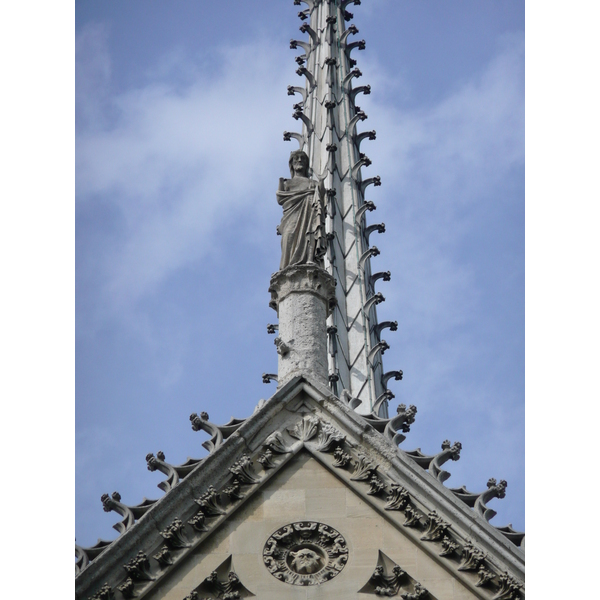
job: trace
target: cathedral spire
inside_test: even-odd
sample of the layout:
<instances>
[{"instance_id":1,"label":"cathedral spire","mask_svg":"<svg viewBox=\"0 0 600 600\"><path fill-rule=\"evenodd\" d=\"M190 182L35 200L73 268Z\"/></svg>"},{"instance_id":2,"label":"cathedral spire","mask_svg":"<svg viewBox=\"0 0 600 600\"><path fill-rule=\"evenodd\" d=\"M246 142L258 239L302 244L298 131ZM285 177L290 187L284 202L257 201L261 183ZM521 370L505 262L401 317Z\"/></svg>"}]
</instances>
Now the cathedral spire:
<instances>
[{"instance_id":1,"label":"cathedral spire","mask_svg":"<svg viewBox=\"0 0 600 600\"><path fill-rule=\"evenodd\" d=\"M294 107L293 118L302 123L302 133L284 132L284 140L291 141L293 137L309 158L309 175L318 181L324 192L326 251L323 267L334 277L336 284L336 304L327 320L328 379L333 390L339 396L345 389L349 395L362 401L358 411L362 413L378 412L387 416L387 402L394 394L386 388L390 378L401 379L402 371L384 372L381 357L389 345L381 336L384 329L396 330L396 321L377 322L376 305L384 301L384 296L375 289L376 282L390 280L390 272L371 273L370 258L379 254L377 247L370 242L371 233L385 231L384 223L367 225L366 214L376 208L368 196L372 186L382 185L379 176L363 178L362 169L372 163L361 150L363 141L376 139L375 131L358 132L358 123L368 118L357 104L360 94L370 94L370 85L353 85L362 74L356 66L355 51L365 49L365 40L356 41L357 27L349 23L354 17L347 9L350 4L359 5L361 0L294 0L294 4L307 6L297 14L302 21L300 31L307 36L301 40L292 40L289 47L302 52L296 56L297 72L305 81L304 87L288 86L288 93L298 100Z\"/></svg>"}]
</instances>

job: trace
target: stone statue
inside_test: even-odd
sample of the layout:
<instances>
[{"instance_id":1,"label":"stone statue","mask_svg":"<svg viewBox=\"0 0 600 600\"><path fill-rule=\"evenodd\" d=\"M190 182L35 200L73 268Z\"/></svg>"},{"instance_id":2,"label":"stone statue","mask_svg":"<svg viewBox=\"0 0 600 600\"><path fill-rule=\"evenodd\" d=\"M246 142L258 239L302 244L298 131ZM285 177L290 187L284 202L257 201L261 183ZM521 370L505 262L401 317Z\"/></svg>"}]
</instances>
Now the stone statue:
<instances>
[{"instance_id":1,"label":"stone statue","mask_svg":"<svg viewBox=\"0 0 600 600\"><path fill-rule=\"evenodd\" d=\"M277 194L277 201L283 208L283 214L281 222L277 230L282 237L281 245L282 251L280 270L291 265L311 263L323 267L323 257L326 251L324 189L322 183L318 183L308 177L309 159L305 152L298 150L290 154L289 164L291 179L280 178Z\"/></svg>"}]
</instances>

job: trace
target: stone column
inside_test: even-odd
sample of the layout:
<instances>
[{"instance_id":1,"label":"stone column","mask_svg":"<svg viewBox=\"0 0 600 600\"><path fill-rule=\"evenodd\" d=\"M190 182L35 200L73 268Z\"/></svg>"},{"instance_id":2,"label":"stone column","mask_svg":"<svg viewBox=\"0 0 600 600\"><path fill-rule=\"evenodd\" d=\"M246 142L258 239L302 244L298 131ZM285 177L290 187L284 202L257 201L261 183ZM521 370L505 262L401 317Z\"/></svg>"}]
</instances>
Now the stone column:
<instances>
[{"instance_id":1,"label":"stone column","mask_svg":"<svg viewBox=\"0 0 600 600\"><path fill-rule=\"evenodd\" d=\"M326 320L335 304L335 279L324 270L313 264L302 264L287 267L272 276L269 289L271 296L270 306L276 310L279 318L279 333L275 341L278 354L278 388L297 375L308 374L328 384L328 370Z\"/></svg>"}]
</instances>

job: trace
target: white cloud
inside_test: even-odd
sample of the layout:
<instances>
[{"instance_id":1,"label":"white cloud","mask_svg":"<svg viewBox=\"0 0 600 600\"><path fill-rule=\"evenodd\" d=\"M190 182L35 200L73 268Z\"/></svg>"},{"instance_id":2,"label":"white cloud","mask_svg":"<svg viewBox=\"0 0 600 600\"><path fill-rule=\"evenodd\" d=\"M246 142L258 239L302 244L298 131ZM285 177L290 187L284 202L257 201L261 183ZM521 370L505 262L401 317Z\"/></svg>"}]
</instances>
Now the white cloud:
<instances>
[{"instance_id":1,"label":"white cloud","mask_svg":"<svg viewBox=\"0 0 600 600\"><path fill-rule=\"evenodd\" d=\"M198 70L187 85L170 85L165 63L159 65L164 79L146 87L111 96L107 108L118 115L112 126L103 128L81 127L77 140L77 197L82 211L89 202L108 202L115 205L125 226L124 238L104 260L107 301L120 307L134 303L186 262L200 259L211 248L219 228L243 211L269 210L269 206L257 206L256 199L274 186L273 163L281 154L279 142L290 112L285 101L272 102L278 95L284 101L289 75L289 60L263 40L251 45L220 50L220 68L211 77ZM96 31L79 39L82 63L97 52L101 37ZM80 90L80 105L95 105L96 91L86 84ZM94 71L97 59L81 66L83 72ZM85 48L86 44L93 45L93 51Z\"/></svg>"},{"instance_id":2,"label":"white cloud","mask_svg":"<svg viewBox=\"0 0 600 600\"><path fill-rule=\"evenodd\" d=\"M488 66L485 71L438 104L425 109L405 111L395 105L377 103L376 93L359 101L374 117L367 123L376 123L379 134L377 143L366 147L373 158L378 157L377 168L386 174L386 182L399 187L402 194L421 192L429 202L436 200L435 194L460 191L455 202L472 202L480 191L501 179L509 168L524 159L523 42L521 37L511 36L505 39L501 50ZM381 69L368 66L364 69L378 74L377 87L389 86ZM450 204L438 195L436 209Z\"/></svg>"},{"instance_id":3,"label":"white cloud","mask_svg":"<svg viewBox=\"0 0 600 600\"><path fill-rule=\"evenodd\" d=\"M403 297L404 309L412 311L408 319L421 334L451 327L467 317L478 300L470 265L457 259L455 252L464 236L480 225L481 215L492 212L491 201L522 202L522 196L497 198L497 190L501 189L515 165L522 165L524 159L523 44L521 38L508 38L500 52L481 75L435 106L425 110L404 111L396 105L378 104L375 95L360 100L375 117L368 122L378 130L378 141L364 147L384 183L377 201L386 217L392 215L402 222L403 236L396 236L392 230L383 238L373 238L379 246L402 261L402 281L411 291L408 298L396 286L397 279L392 279L389 296ZM467 288L473 291L469 301L465 302ZM377 86L386 84L381 79Z\"/></svg>"}]
</instances>

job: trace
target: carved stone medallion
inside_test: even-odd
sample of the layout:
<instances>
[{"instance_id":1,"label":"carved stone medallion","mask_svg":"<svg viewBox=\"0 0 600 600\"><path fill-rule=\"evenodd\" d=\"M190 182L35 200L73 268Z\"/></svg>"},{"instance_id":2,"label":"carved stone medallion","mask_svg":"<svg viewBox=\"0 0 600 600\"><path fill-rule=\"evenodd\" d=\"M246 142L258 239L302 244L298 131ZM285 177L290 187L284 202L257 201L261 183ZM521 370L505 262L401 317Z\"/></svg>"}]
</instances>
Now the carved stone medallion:
<instances>
[{"instance_id":1,"label":"carved stone medallion","mask_svg":"<svg viewBox=\"0 0 600 600\"><path fill-rule=\"evenodd\" d=\"M263 558L265 565L271 574L282 581L294 585L317 585L328 581L336 576L344 567L348 559L348 548L345 540L339 532L325 524L309 521L290 523L279 529L270 536L263 549Z\"/></svg>"}]
</instances>

